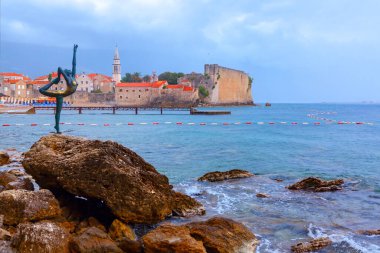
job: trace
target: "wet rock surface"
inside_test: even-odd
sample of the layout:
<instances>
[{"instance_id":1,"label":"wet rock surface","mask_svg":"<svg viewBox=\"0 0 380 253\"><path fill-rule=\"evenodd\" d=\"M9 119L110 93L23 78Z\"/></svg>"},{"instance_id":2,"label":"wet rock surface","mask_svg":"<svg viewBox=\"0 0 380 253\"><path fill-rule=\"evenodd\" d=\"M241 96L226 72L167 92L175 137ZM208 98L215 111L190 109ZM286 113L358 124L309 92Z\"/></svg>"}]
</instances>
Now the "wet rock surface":
<instances>
[{"instance_id":1,"label":"wet rock surface","mask_svg":"<svg viewBox=\"0 0 380 253\"><path fill-rule=\"evenodd\" d=\"M258 198L269 198L270 196L270 195L263 193L257 193L256 196Z\"/></svg>"},{"instance_id":2,"label":"wet rock surface","mask_svg":"<svg viewBox=\"0 0 380 253\"><path fill-rule=\"evenodd\" d=\"M179 192L175 192L173 196L174 198L173 215L184 217L188 217L198 215L204 215L206 212L204 206L194 199L189 196L186 195Z\"/></svg>"},{"instance_id":3,"label":"wet rock surface","mask_svg":"<svg viewBox=\"0 0 380 253\"><path fill-rule=\"evenodd\" d=\"M25 177L17 170L13 170L9 171L4 171L0 172L0 192L4 190L19 189L23 189L27 190L32 191L34 190L34 186L30 177Z\"/></svg>"},{"instance_id":4,"label":"wet rock surface","mask_svg":"<svg viewBox=\"0 0 380 253\"><path fill-rule=\"evenodd\" d=\"M320 238L312 240L308 242L299 243L291 247L291 251L295 253L312 252L326 247L332 244L332 242L329 238L323 237L325 238Z\"/></svg>"},{"instance_id":5,"label":"wet rock surface","mask_svg":"<svg viewBox=\"0 0 380 253\"><path fill-rule=\"evenodd\" d=\"M69 246L70 236L68 232L57 223L52 222L48 221L42 221L35 223L25 223L19 224L17 228L17 233L13 237L11 243L12 247L17 249L17 252L22 253L33 253L37 252L42 253L69 253Z\"/></svg>"},{"instance_id":6,"label":"wet rock surface","mask_svg":"<svg viewBox=\"0 0 380 253\"><path fill-rule=\"evenodd\" d=\"M214 182L227 180L232 179L246 178L254 176L253 174L244 170L234 169L232 170L231 170L223 172L218 171L206 173L206 174L199 178L198 177L198 181L205 181Z\"/></svg>"},{"instance_id":7,"label":"wet rock surface","mask_svg":"<svg viewBox=\"0 0 380 253\"><path fill-rule=\"evenodd\" d=\"M29 221L37 221L47 219L55 218L61 215L61 211L58 202L55 198L53 194L48 190L40 190L35 192L24 190L8 190L0 193L0 215L4 215L3 219L3 223L7 225L15 225L22 222Z\"/></svg>"},{"instance_id":8,"label":"wet rock surface","mask_svg":"<svg viewBox=\"0 0 380 253\"><path fill-rule=\"evenodd\" d=\"M61 135L51 135L40 138L25 155L23 165L25 169L36 181L43 188L50 189L55 193L64 191L77 196L104 202L117 217L126 222L155 224L172 214L173 209L177 208L178 197L169 182L167 177L157 172L155 168L134 152L112 141L87 140L80 138ZM195 201L188 202L187 211L192 214L192 204L197 211L200 204ZM187 212L178 212L183 216ZM183 201L189 198L184 197Z\"/></svg>"},{"instance_id":9,"label":"wet rock surface","mask_svg":"<svg viewBox=\"0 0 380 253\"><path fill-rule=\"evenodd\" d=\"M9 163L10 163L10 155L9 157L8 153L1 151L0 152L0 166L5 165Z\"/></svg>"},{"instance_id":10,"label":"wet rock surface","mask_svg":"<svg viewBox=\"0 0 380 253\"><path fill-rule=\"evenodd\" d=\"M304 179L294 184L287 187L288 189L293 190L304 190L309 191L320 192L333 191L342 190L342 184L345 182L341 179L333 180L322 180L318 178L313 177L309 177L309 178Z\"/></svg>"}]
</instances>

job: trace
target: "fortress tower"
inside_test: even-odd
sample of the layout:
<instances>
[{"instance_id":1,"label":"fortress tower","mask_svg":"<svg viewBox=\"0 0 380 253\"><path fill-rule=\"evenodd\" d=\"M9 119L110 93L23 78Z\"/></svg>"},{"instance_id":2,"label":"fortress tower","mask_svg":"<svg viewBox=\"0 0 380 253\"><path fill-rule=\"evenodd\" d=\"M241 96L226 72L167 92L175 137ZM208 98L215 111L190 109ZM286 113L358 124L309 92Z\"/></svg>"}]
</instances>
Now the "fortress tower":
<instances>
[{"instance_id":1,"label":"fortress tower","mask_svg":"<svg viewBox=\"0 0 380 253\"><path fill-rule=\"evenodd\" d=\"M112 80L118 83L121 81L121 67L120 60L119 56L118 47L116 46L114 54L113 65L113 69Z\"/></svg>"}]
</instances>

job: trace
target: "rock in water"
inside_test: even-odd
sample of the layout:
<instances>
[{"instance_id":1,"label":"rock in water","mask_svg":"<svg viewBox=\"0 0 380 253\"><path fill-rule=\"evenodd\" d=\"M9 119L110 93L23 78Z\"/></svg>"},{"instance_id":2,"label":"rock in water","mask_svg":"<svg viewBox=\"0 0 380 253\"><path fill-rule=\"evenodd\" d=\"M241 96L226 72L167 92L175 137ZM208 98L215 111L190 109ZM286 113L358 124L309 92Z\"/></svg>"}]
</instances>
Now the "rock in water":
<instances>
[{"instance_id":1,"label":"rock in water","mask_svg":"<svg viewBox=\"0 0 380 253\"><path fill-rule=\"evenodd\" d=\"M172 210L177 208L176 198L178 197L169 182L167 177L157 172L154 167L134 152L115 142L109 141L90 140L62 135L51 135L40 138L25 155L23 165L27 173L31 174L36 181L42 188L46 188L56 192L68 192L74 195L103 202L108 206L115 216L126 222L155 224L172 214ZM200 204L195 201L197 205L193 208L198 209Z\"/></svg>"},{"instance_id":2,"label":"rock in water","mask_svg":"<svg viewBox=\"0 0 380 253\"><path fill-rule=\"evenodd\" d=\"M68 232L57 223L52 222L48 221L41 221L43 222L31 223L23 223L18 225L16 234L12 237L12 246L17 249L17 253L36 253L34 252L43 253L69 253L69 244L70 236Z\"/></svg>"},{"instance_id":3,"label":"rock in water","mask_svg":"<svg viewBox=\"0 0 380 253\"><path fill-rule=\"evenodd\" d=\"M227 218L219 217L215 217L203 222L198 222L190 223L186 225L190 230L190 235L197 240L202 242L207 252L233 253L236 252L255 252L257 246L259 242L253 233L246 227L242 224Z\"/></svg>"},{"instance_id":4,"label":"rock in water","mask_svg":"<svg viewBox=\"0 0 380 253\"><path fill-rule=\"evenodd\" d=\"M332 241L328 238L324 237L326 238L320 238L312 240L308 242L303 243L299 243L295 245L292 246L291 249L292 252L297 253L310 252L318 250L328 246L332 244Z\"/></svg>"},{"instance_id":5,"label":"rock in water","mask_svg":"<svg viewBox=\"0 0 380 253\"><path fill-rule=\"evenodd\" d=\"M107 234L103 231L95 227L91 227L81 231L79 236L73 238L70 244L70 249L71 247L72 252L79 253L105 252L110 253L122 253L123 251L117 246L115 242L111 240Z\"/></svg>"},{"instance_id":6,"label":"rock in water","mask_svg":"<svg viewBox=\"0 0 380 253\"><path fill-rule=\"evenodd\" d=\"M293 190L305 190L317 192L334 191L340 190L342 189L341 185L345 182L341 179L327 181L329 180L322 180L318 178L310 177L305 179L304 179L294 184L287 187L288 189Z\"/></svg>"},{"instance_id":7,"label":"rock in water","mask_svg":"<svg viewBox=\"0 0 380 253\"><path fill-rule=\"evenodd\" d=\"M10 162L10 158L8 154L5 152L0 151L0 166L7 164Z\"/></svg>"},{"instance_id":8,"label":"rock in water","mask_svg":"<svg viewBox=\"0 0 380 253\"><path fill-rule=\"evenodd\" d=\"M206 253L205 249L202 242L197 240L190 235L190 231L187 227L183 226L176 226L169 224L165 224L151 231L142 238L145 253L164 253L168 252L185 253Z\"/></svg>"},{"instance_id":9,"label":"rock in water","mask_svg":"<svg viewBox=\"0 0 380 253\"><path fill-rule=\"evenodd\" d=\"M14 172L15 170L11 171L6 171L0 172L0 191L4 190L19 189L23 189L32 191L34 190L34 186L30 178L28 177L22 178L24 177L18 177Z\"/></svg>"},{"instance_id":10,"label":"rock in water","mask_svg":"<svg viewBox=\"0 0 380 253\"><path fill-rule=\"evenodd\" d=\"M226 180L233 179L245 178L254 176L253 174L244 170L235 169L231 170L223 172L218 171L206 173L206 174L199 178L198 177L198 181L207 181L211 182L222 181Z\"/></svg>"},{"instance_id":11,"label":"rock in water","mask_svg":"<svg viewBox=\"0 0 380 253\"><path fill-rule=\"evenodd\" d=\"M372 236L373 235L380 235L380 229L376 230L359 230L358 233L360 234Z\"/></svg>"},{"instance_id":12,"label":"rock in water","mask_svg":"<svg viewBox=\"0 0 380 253\"><path fill-rule=\"evenodd\" d=\"M48 190L43 189L36 192L29 191L25 190L10 190L4 191L0 193L0 215L4 215L4 224L9 225L15 225L22 222L29 221L36 221L53 218L60 216L61 212L58 202L55 198L53 194Z\"/></svg>"}]
</instances>

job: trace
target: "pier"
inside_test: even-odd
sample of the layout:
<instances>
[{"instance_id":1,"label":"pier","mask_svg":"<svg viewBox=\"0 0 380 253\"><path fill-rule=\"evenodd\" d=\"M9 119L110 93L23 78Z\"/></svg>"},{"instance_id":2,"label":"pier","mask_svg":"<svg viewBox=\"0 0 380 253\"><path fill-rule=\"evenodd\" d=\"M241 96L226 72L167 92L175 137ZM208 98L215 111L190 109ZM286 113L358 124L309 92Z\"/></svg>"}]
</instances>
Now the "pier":
<instances>
[{"instance_id":1,"label":"pier","mask_svg":"<svg viewBox=\"0 0 380 253\"><path fill-rule=\"evenodd\" d=\"M114 106L65 106L61 108L63 109L61 110L71 110L78 111L79 114L82 114L83 111L112 111L113 114L116 114L116 111L130 111L135 112L133 113L137 115L140 111L158 111L161 115L166 111L188 111L191 115L193 110L191 107L136 107ZM39 110L56 110L56 106L35 106L34 108L36 111Z\"/></svg>"}]
</instances>

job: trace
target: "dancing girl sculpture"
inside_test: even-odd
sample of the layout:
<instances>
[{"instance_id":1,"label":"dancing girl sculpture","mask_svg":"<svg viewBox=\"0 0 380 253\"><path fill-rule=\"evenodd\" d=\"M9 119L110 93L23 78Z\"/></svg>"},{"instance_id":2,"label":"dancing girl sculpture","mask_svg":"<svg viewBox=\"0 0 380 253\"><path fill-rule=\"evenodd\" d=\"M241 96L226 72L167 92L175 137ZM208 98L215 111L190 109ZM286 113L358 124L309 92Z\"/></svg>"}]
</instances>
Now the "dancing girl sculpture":
<instances>
[{"instance_id":1,"label":"dancing girl sculpture","mask_svg":"<svg viewBox=\"0 0 380 253\"><path fill-rule=\"evenodd\" d=\"M60 67L58 67L58 76L54 79L48 84L39 89L39 92L44 95L50 97L56 97L55 124L56 133L60 133L59 128L60 120L60 116L62 108L63 102L63 98L72 94L76 91L78 85L75 79L76 71L76 53L78 46L74 44L73 54L72 67L71 71L67 69L64 70ZM48 90L51 86L60 82L61 76L63 76L67 84L66 90Z\"/></svg>"}]
</instances>

